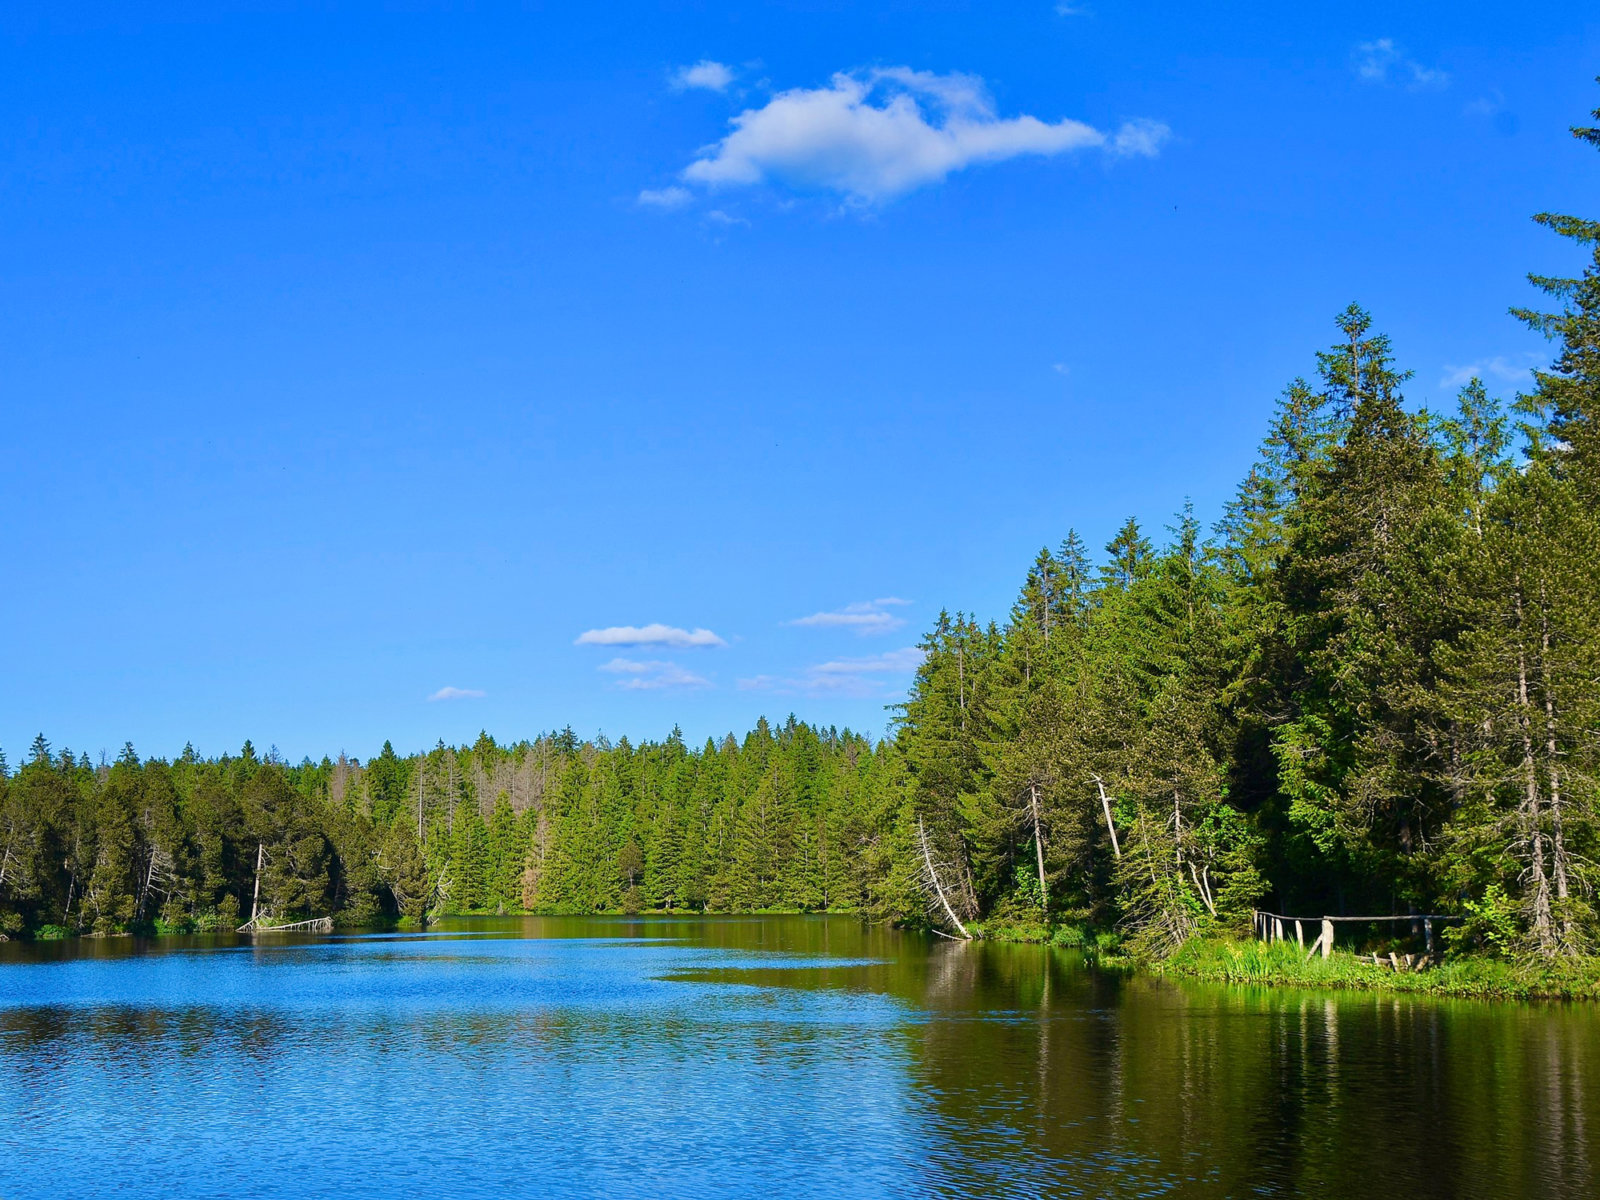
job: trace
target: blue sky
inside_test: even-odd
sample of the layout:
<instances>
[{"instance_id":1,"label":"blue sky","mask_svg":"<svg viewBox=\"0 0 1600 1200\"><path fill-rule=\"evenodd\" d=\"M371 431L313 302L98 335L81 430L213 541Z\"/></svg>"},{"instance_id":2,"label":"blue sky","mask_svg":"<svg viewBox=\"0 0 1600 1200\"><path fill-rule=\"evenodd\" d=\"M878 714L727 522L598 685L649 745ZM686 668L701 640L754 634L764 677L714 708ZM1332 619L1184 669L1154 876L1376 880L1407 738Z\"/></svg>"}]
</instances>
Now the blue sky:
<instances>
[{"instance_id":1,"label":"blue sky","mask_svg":"<svg viewBox=\"0 0 1600 1200\"><path fill-rule=\"evenodd\" d=\"M15 763L36 731L94 755L130 739L147 755L275 744L291 757L531 734L569 723L582 734L702 737L788 714L880 733L915 661L914 642L942 605L1002 616L1033 553L1074 526L1096 547L1131 513L1157 533L1187 498L1211 521L1249 464L1276 394L1331 337L1333 313L1357 299L1394 338L1416 402L1443 404L1467 368L1509 393L1546 347L1507 316L1529 270L1565 270L1570 253L1527 219L1541 209L1600 211L1600 162L1564 132L1600 102L1600 20L1573 5L1354 4L1321 9L1043 2L1006 4L348 5L8 5L0 15L0 499L8 563L0 593L0 742Z\"/></svg>"}]
</instances>

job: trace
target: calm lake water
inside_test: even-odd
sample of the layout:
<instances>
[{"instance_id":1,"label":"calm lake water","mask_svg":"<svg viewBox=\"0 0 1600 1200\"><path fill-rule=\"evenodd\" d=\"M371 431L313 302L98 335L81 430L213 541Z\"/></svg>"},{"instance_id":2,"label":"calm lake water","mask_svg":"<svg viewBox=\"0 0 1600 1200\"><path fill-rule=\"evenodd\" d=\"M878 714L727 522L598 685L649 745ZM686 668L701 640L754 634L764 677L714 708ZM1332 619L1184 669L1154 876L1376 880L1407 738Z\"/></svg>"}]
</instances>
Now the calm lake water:
<instances>
[{"instance_id":1,"label":"calm lake water","mask_svg":"<svg viewBox=\"0 0 1600 1200\"><path fill-rule=\"evenodd\" d=\"M0 946L0 1200L140 1195L145 1197L904 1196L1199 1196L1594 1197L1600 1187L1600 1016L1587 1007L1521 1006L1181 985L1092 973L1067 951L927 941L837 918L615 919L503 918L453 921L424 935L124 940Z\"/></svg>"}]
</instances>

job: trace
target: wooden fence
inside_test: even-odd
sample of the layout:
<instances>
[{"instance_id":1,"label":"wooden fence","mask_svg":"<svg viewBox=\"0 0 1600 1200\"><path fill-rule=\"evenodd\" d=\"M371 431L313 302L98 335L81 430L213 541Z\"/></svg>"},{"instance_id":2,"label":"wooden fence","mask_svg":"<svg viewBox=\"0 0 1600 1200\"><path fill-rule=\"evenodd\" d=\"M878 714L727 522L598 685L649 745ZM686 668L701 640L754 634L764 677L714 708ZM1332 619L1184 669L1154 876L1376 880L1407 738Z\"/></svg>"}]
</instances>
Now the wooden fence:
<instances>
[{"instance_id":1,"label":"wooden fence","mask_svg":"<svg viewBox=\"0 0 1600 1200\"><path fill-rule=\"evenodd\" d=\"M1433 957L1435 947L1434 924L1459 920L1459 915L1413 914L1393 916L1348 916L1294 917L1257 910L1253 912L1254 935L1267 942L1293 940L1302 948L1306 948L1306 927L1321 923L1307 953L1307 958L1319 950L1323 958L1329 957L1333 944L1335 923L1410 922L1426 941L1423 962ZM1412 955L1401 957L1391 953L1386 960L1379 956L1357 956L1382 965L1386 962L1400 971L1402 961L1409 967L1416 961Z\"/></svg>"}]
</instances>

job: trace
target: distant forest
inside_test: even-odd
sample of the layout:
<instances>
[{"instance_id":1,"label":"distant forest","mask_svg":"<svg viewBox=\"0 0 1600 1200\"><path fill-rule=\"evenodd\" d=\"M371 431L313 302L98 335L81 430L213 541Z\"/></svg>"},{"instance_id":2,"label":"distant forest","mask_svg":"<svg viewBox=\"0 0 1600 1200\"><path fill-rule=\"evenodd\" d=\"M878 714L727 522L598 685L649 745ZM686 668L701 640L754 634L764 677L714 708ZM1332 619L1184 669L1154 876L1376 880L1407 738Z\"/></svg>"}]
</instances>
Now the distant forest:
<instances>
[{"instance_id":1,"label":"distant forest","mask_svg":"<svg viewBox=\"0 0 1600 1200\"><path fill-rule=\"evenodd\" d=\"M676 732L662 743L582 741L568 731L504 746L483 735L474 746L287 766L246 746L237 756L142 760L131 746L101 766L38 738L14 775L0 757L0 934L220 928L330 916L354 926L447 912L828 909L962 932L969 922L1116 932L1140 952L1161 954L1197 934L1245 930L1255 905L1289 912L1459 913L1458 945L1506 955L1569 956L1596 950L1600 843L1600 222L1545 213L1535 219L1581 248L1587 262L1575 278L1532 277L1550 310L1513 310L1554 342L1555 359L1508 408L1473 379L1448 415L1408 408L1389 342L1354 305L1337 318L1338 338L1283 394L1257 460L1213 530L1182 511L1159 546L1131 519L1095 559L1074 532L1037 556L1004 623L944 612L922 642L926 656L885 740L794 722L690 748ZM1600 148L1600 128L1578 128L1575 136Z\"/></svg>"}]
</instances>

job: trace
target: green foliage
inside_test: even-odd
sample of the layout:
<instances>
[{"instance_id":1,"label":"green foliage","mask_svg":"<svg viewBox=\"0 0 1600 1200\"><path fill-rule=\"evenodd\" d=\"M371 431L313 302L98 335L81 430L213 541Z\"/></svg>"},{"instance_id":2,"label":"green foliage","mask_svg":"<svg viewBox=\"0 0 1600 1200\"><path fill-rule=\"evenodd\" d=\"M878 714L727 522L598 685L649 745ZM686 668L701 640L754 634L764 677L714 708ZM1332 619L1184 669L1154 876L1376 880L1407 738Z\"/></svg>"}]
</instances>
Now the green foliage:
<instances>
[{"instance_id":1,"label":"green foliage","mask_svg":"<svg viewBox=\"0 0 1600 1200\"><path fill-rule=\"evenodd\" d=\"M1600 942L1600 524L1600 223L1547 213L1537 220L1581 249L1581 272L1534 280L1556 311L1519 314L1558 343L1554 362L1510 413L1474 379L1445 418L1409 407L1391 343L1356 304L1336 315L1337 339L1283 393L1254 463L1209 539L1187 505L1157 539L1128 518L1094 563L1076 531L1032 557L1005 624L942 611L919 644L923 655L891 735L881 741L789 720L688 748L677 728L664 742L582 741L569 729L506 746L483 732L472 745L287 766L245 744L237 755L142 761L132 746L99 767L38 735L15 774L0 755L0 934L226 927L249 915L276 922L338 913L344 922L423 921L438 911L849 910L904 923L1079 946L1105 960L1124 953L1211 977L1371 985L1377 968L1215 940L1248 929L1253 907L1300 913L1444 913L1463 917L1449 944L1484 961L1447 966L1451 987L1488 993L1557 989Z\"/></svg>"},{"instance_id":2,"label":"green foliage","mask_svg":"<svg viewBox=\"0 0 1600 1200\"><path fill-rule=\"evenodd\" d=\"M1445 932L1446 941L1457 947L1482 949L1497 957L1509 958L1514 956L1522 939L1521 905L1512 898L1498 882L1487 885L1481 899L1464 901L1465 921Z\"/></svg>"},{"instance_id":3,"label":"green foliage","mask_svg":"<svg viewBox=\"0 0 1600 1200\"><path fill-rule=\"evenodd\" d=\"M426 862L409 821L401 820L392 825L384 841L379 862L379 868L393 905L393 910L401 919L420 924L425 918L434 898Z\"/></svg>"},{"instance_id":4,"label":"green foliage","mask_svg":"<svg viewBox=\"0 0 1600 1200\"><path fill-rule=\"evenodd\" d=\"M944 612L932 629L893 743L908 785L895 825L901 855L921 860L920 877L888 906L899 918L1031 939L1030 921L1114 930L1131 954L1160 958L1210 934L1248 929L1251 909L1269 900L1278 911L1463 913L1459 941L1505 957L1580 960L1600 939L1595 903L1600 858L1600 548L1600 245L1593 222L1546 216L1545 225L1582 243L1593 262L1578 278L1535 281L1564 308L1527 318L1562 343L1555 365L1521 401L1520 444L1501 405L1474 379L1447 420L1408 408L1390 342L1355 304L1337 316L1338 341L1317 356L1315 378L1288 386L1255 464L1209 544L1186 509L1158 549L1131 519L1118 532L1093 578L1077 537L1034 557L1004 628Z\"/></svg>"},{"instance_id":5,"label":"green foliage","mask_svg":"<svg viewBox=\"0 0 1600 1200\"><path fill-rule=\"evenodd\" d=\"M1407 972L1360 961L1352 954L1337 950L1327 959L1307 954L1292 943L1237 942L1211 938L1196 938L1158 966L1160 971L1174 975L1224 983L1411 992L1425 994L1504 999L1600 999L1600 964L1591 959L1526 960L1514 962L1478 956L1449 961L1434 970Z\"/></svg>"},{"instance_id":6,"label":"green foliage","mask_svg":"<svg viewBox=\"0 0 1600 1200\"><path fill-rule=\"evenodd\" d=\"M0 777L0 935L231 930L253 916L268 924L332 915L343 925L420 924L441 912L638 911L651 907L903 911L910 893L904 881L885 890L898 869L888 843L885 797L898 795L894 751L846 731L812 728L792 718L776 729L763 722L741 744L730 738L691 752L676 731L665 743L582 743L568 731L505 747L483 734L474 745L401 756L388 744L368 765L346 757L292 767L245 750L208 761L188 748L176 761L140 760L129 746L114 764L96 770L67 751L57 756L41 735L21 772Z\"/></svg>"}]
</instances>

